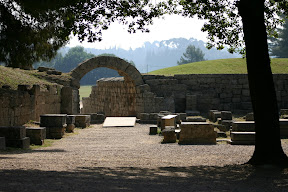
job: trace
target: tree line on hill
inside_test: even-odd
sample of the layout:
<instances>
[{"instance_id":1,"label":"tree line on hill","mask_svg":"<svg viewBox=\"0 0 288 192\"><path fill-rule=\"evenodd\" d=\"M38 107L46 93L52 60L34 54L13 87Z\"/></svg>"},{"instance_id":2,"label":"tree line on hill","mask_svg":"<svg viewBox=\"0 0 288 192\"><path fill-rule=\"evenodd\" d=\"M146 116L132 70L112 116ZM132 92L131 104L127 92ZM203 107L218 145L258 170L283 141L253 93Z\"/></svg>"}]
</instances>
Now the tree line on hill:
<instances>
[{"instance_id":1,"label":"tree line on hill","mask_svg":"<svg viewBox=\"0 0 288 192\"><path fill-rule=\"evenodd\" d=\"M60 49L55 57L50 62L42 61L33 64L34 69L41 66L51 67L63 72L69 72L80 63L90 58L104 54L119 57L125 59L134 65L140 72L145 73L151 71L168 67L176 66L178 62L186 51L188 47L195 47L195 50L192 55L200 52L202 59L190 60L186 58L185 63L186 63L204 60L211 60L225 58L234 58L240 56L237 54L232 55L225 50L219 51L214 48L210 50L207 49L203 41L192 38L188 39L182 38L175 38L167 40L151 42L145 42L143 46L135 49L131 49L127 50L119 48L102 49L98 49L78 47L68 48L70 47L64 47ZM98 69L86 75L81 82L83 84L94 84L100 77L114 76L118 74L114 70L106 69Z\"/></svg>"},{"instance_id":2,"label":"tree line on hill","mask_svg":"<svg viewBox=\"0 0 288 192\"><path fill-rule=\"evenodd\" d=\"M42 66L53 68L62 72L69 72L82 62L93 57L102 55L117 56L132 64L141 72L145 72L177 65L179 58L182 63L180 64L204 60L204 54L206 58L213 59L214 55L221 55L224 57L228 57L231 55L227 52L222 52L219 54L214 53L217 50L207 50L203 41L199 41L195 39L176 38L164 41L157 41L152 43L146 42L144 46L133 50L132 49L128 50L112 48L106 50L86 48L79 46L71 48L65 47L59 50L57 54L50 62L44 61L37 62L32 65L35 68ZM101 78L119 76L119 74L114 70L106 68L98 68L85 75L81 80L81 85L91 85L95 84L97 80ZM183 58L185 51L188 58Z\"/></svg>"}]
</instances>

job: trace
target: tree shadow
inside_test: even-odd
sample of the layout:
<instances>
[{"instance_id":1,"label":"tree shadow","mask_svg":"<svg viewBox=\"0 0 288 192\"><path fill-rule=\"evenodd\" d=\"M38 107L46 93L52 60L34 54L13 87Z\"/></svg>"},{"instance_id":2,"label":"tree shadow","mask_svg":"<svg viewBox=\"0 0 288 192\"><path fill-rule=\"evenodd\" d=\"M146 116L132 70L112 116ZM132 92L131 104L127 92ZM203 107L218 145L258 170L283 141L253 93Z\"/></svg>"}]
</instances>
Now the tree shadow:
<instances>
[{"instance_id":1,"label":"tree shadow","mask_svg":"<svg viewBox=\"0 0 288 192\"><path fill-rule=\"evenodd\" d=\"M150 168L128 167L118 167L114 168L104 167L82 167L70 172L30 170L4 170L0 171L0 191L174 191L227 191L288 191L288 168L278 169L266 167L257 168L247 165L232 165L223 167L207 166L183 167L168 167Z\"/></svg>"},{"instance_id":2,"label":"tree shadow","mask_svg":"<svg viewBox=\"0 0 288 192\"><path fill-rule=\"evenodd\" d=\"M32 153L36 153L40 152L41 153L45 152L49 153L54 152L66 152L65 150L59 149L41 149L43 150L35 149L27 149L15 148L11 148L7 150L4 150L0 151L0 155L4 155L17 154Z\"/></svg>"}]
</instances>

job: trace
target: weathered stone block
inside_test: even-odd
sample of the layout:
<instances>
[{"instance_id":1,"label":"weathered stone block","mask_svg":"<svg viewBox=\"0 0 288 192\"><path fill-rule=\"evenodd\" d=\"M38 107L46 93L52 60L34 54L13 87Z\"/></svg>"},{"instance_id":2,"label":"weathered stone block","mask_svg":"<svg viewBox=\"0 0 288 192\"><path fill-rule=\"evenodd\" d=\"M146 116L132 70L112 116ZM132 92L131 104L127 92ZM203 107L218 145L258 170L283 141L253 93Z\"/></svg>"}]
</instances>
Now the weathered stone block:
<instances>
[{"instance_id":1,"label":"weathered stone block","mask_svg":"<svg viewBox=\"0 0 288 192\"><path fill-rule=\"evenodd\" d=\"M231 144L234 145L254 145L255 143L255 132L231 132Z\"/></svg>"},{"instance_id":2,"label":"weathered stone block","mask_svg":"<svg viewBox=\"0 0 288 192\"><path fill-rule=\"evenodd\" d=\"M163 116L161 119L161 130L164 130L166 126L174 126L175 129L176 127L176 119L177 115L165 115L167 116Z\"/></svg>"},{"instance_id":3,"label":"weathered stone block","mask_svg":"<svg viewBox=\"0 0 288 192\"><path fill-rule=\"evenodd\" d=\"M91 119L90 117L90 123L93 124L103 123L105 119L105 115L104 114L94 113L90 113L88 114L84 114L86 115L90 115Z\"/></svg>"},{"instance_id":4,"label":"weathered stone block","mask_svg":"<svg viewBox=\"0 0 288 192\"><path fill-rule=\"evenodd\" d=\"M140 119L143 120L149 120L149 113L140 113Z\"/></svg>"},{"instance_id":5,"label":"weathered stone block","mask_svg":"<svg viewBox=\"0 0 288 192\"><path fill-rule=\"evenodd\" d=\"M203 122L182 122L180 126L181 130L179 140L179 144L216 144L216 137L217 135L212 124L207 123Z\"/></svg>"},{"instance_id":6,"label":"weathered stone block","mask_svg":"<svg viewBox=\"0 0 288 192\"><path fill-rule=\"evenodd\" d=\"M217 133L217 137L227 138L227 136L225 132L219 131Z\"/></svg>"},{"instance_id":7,"label":"weathered stone block","mask_svg":"<svg viewBox=\"0 0 288 192\"><path fill-rule=\"evenodd\" d=\"M162 129L162 134L164 137L162 144L163 143L175 143L177 138L176 136L175 129L173 126L172 127L168 127L163 130Z\"/></svg>"},{"instance_id":8,"label":"weathered stone block","mask_svg":"<svg viewBox=\"0 0 288 192\"><path fill-rule=\"evenodd\" d=\"M284 135L284 137L288 137L288 119L281 119L279 120L280 126L280 134L283 138Z\"/></svg>"},{"instance_id":9,"label":"weathered stone block","mask_svg":"<svg viewBox=\"0 0 288 192\"><path fill-rule=\"evenodd\" d=\"M63 137L65 133L66 125L62 127L46 127L46 135L47 139L61 139Z\"/></svg>"},{"instance_id":10,"label":"weathered stone block","mask_svg":"<svg viewBox=\"0 0 288 192\"><path fill-rule=\"evenodd\" d=\"M234 141L255 141L255 132L231 132L231 140Z\"/></svg>"},{"instance_id":11,"label":"weathered stone block","mask_svg":"<svg viewBox=\"0 0 288 192\"><path fill-rule=\"evenodd\" d=\"M149 119L152 120L157 120L158 118L158 113L150 113L149 115Z\"/></svg>"},{"instance_id":12,"label":"weathered stone block","mask_svg":"<svg viewBox=\"0 0 288 192\"><path fill-rule=\"evenodd\" d=\"M247 120L245 121L254 121L254 113L252 112L253 113L249 113L247 114L245 119Z\"/></svg>"},{"instance_id":13,"label":"weathered stone block","mask_svg":"<svg viewBox=\"0 0 288 192\"><path fill-rule=\"evenodd\" d=\"M6 139L6 147L19 148L25 149L29 149L30 145L30 138L28 137L23 137L25 138L17 139Z\"/></svg>"},{"instance_id":14,"label":"weathered stone block","mask_svg":"<svg viewBox=\"0 0 288 192\"><path fill-rule=\"evenodd\" d=\"M61 113L72 114L73 114L73 89L70 87L63 87L61 90Z\"/></svg>"},{"instance_id":15,"label":"weathered stone block","mask_svg":"<svg viewBox=\"0 0 288 192\"><path fill-rule=\"evenodd\" d=\"M158 127L155 125L151 126L150 127L149 135L156 135L158 130Z\"/></svg>"},{"instance_id":16,"label":"weathered stone block","mask_svg":"<svg viewBox=\"0 0 288 192\"><path fill-rule=\"evenodd\" d=\"M189 122L206 122L206 118L198 117L188 116L190 117L186 117L186 121Z\"/></svg>"},{"instance_id":17,"label":"weathered stone block","mask_svg":"<svg viewBox=\"0 0 288 192\"><path fill-rule=\"evenodd\" d=\"M60 132L62 133L58 132L60 133L49 133L49 135L47 135L47 139L61 139L64 135L64 133Z\"/></svg>"},{"instance_id":18,"label":"weathered stone block","mask_svg":"<svg viewBox=\"0 0 288 192\"><path fill-rule=\"evenodd\" d=\"M26 128L23 126L17 126L15 127L11 126L9 127L0 127L0 137L4 137L7 139L5 140L14 139L21 139L26 137Z\"/></svg>"},{"instance_id":19,"label":"weathered stone block","mask_svg":"<svg viewBox=\"0 0 288 192\"><path fill-rule=\"evenodd\" d=\"M221 124L225 126L226 131L228 131L232 128L233 120L221 120Z\"/></svg>"},{"instance_id":20,"label":"weathered stone block","mask_svg":"<svg viewBox=\"0 0 288 192\"><path fill-rule=\"evenodd\" d=\"M36 69L40 72L45 72L49 70L55 70L53 68L43 67L39 67Z\"/></svg>"},{"instance_id":21,"label":"weathered stone block","mask_svg":"<svg viewBox=\"0 0 288 192\"><path fill-rule=\"evenodd\" d=\"M217 121L217 118L221 118L221 112L219 111L214 110L210 110L209 115L209 117L210 121L215 122Z\"/></svg>"},{"instance_id":22,"label":"weathered stone block","mask_svg":"<svg viewBox=\"0 0 288 192\"><path fill-rule=\"evenodd\" d=\"M177 113L176 122L180 124L182 122L180 121L185 121L187 116L187 114L185 113Z\"/></svg>"},{"instance_id":23,"label":"weathered stone block","mask_svg":"<svg viewBox=\"0 0 288 192\"><path fill-rule=\"evenodd\" d=\"M28 138L29 136L30 140L30 144L40 145L44 144L44 141L46 137L46 128L42 127L36 127L38 128L32 127L27 127L26 130L26 134Z\"/></svg>"},{"instance_id":24,"label":"weathered stone block","mask_svg":"<svg viewBox=\"0 0 288 192\"><path fill-rule=\"evenodd\" d=\"M164 118L164 115L160 114L158 114L157 122L157 126L160 127L161 127L161 120L163 116Z\"/></svg>"},{"instance_id":25,"label":"weathered stone block","mask_svg":"<svg viewBox=\"0 0 288 192\"><path fill-rule=\"evenodd\" d=\"M75 118L75 127L85 128L90 126L90 119L91 119L90 115L76 115Z\"/></svg>"},{"instance_id":26,"label":"weathered stone block","mask_svg":"<svg viewBox=\"0 0 288 192\"><path fill-rule=\"evenodd\" d=\"M240 121L236 122L233 122L232 125L232 131L235 132L255 132L255 122L253 121Z\"/></svg>"},{"instance_id":27,"label":"weathered stone block","mask_svg":"<svg viewBox=\"0 0 288 192\"><path fill-rule=\"evenodd\" d=\"M0 150L5 150L6 148L6 146L5 137L0 137Z\"/></svg>"},{"instance_id":28,"label":"weathered stone block","mask_svg":"<svg viewBox=\"0 0 288 192\"><path fill-rule=\"evenodd\" d=\"M218 124L222 124L222 119L221 118L217 118L217 122ZM224 127L225 127L225 126L224 125Z\"/></svg>"},{"instance_id":29,"label":"weathered stone block","mask_svg":"<svg viewBox=\"0 0 288 192\"><path fill-rule=\"evenodd\" d=\"M73 124L67 124L66 131L66 132L71 133L73 133L75 128L75 125Z\"/></svg>"},{"instance_id":30,"label":"weathered stone block","mask_svg":"<svg viewBox=\"0 0 288 192\"><path fill-rule=\"evenodd\" d=\"M66 119L67 115L65 114L42 114L44 115L40 115L40 126L43 127L63 127L66 123Z\"/></svg>"},{"instance_id":31,"label":"weathered stone block","mask_svg":"<svg viewBox=\"0 0 288 192\"><path fill-rule=\"evenodd\" d=\"M62 73L62 72L55 70L50 70L46 71L47 74L52 75L61 75Z\"/></svg>"},{"instance_id":32,"label":"weathered stone block","mask_svg":"<svg viewBox=\"0 0 288 192\"><path fill-rule=\"evenodd\" d=\"M66 119L66 123L67 125L70 124L74 124L75 122L75 115L67 115Z\"/></svg>"},{"instance_id":33,"label":"weathered stone block","mask_svg":"<svg viewBox=\"0 0 288 192\"><path fill-rule=\"evenodd\" d=\"M232 112L230 111L221 111L221 119L224 120L232 120Z\"/></svg>"}]
</instances>

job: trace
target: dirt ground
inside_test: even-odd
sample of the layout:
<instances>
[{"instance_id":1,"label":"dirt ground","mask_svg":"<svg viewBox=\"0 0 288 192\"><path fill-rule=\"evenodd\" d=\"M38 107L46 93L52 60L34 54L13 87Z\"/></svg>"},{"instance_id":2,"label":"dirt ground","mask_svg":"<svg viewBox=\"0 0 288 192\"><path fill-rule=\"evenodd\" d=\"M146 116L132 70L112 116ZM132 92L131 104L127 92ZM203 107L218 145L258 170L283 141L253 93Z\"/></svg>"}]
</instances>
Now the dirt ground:
<instances>
[{"instance_id":1,"label":"dirt ground","mask_svg":"<svg viewBox=\"0 0 288 192\"><path fill-rule=\"evenodd\" d=\"M103 128L99 124L82 130L78 129L76 133L54 142L52 146L23 151L0 151L0 191L47 191L51 192L58 191L174 191L236 191L288 191L288 169L280 169L273 167L266 167L256 168L243 164L249 160L254 150L254 146L233 146L224 144L210 145L191 145L161 144L162 136L149 136L149 125L137 125L136 127L116 128ZM284 151L288 154L288 142L283 142Z\"/></svg>"}]
</instances>

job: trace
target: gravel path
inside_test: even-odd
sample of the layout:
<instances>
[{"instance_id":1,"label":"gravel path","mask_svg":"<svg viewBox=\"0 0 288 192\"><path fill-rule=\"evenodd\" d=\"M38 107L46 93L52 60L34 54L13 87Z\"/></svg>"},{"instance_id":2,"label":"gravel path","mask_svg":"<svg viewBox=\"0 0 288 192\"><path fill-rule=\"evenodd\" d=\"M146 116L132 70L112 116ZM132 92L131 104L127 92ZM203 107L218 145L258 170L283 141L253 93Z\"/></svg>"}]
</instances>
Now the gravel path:
<instances>
[{"instance_id":1,"label":"gravel path","mask_svg":"<svg viewBox=\"0 0 288 192\"><path fill-rule=\"evenodd\" d=\"M23 153L8 153L0 152L0 191L165 191L261 191L288 191L288 169L281 170L269 169L259 170L247 165L241 165L249 160L254 150L254 146L234 146L222 144L209 146L195 145L160 144L162 137L148 135L149 125L138 125L133 128L103 128L99 125L95 125L90 128L79 130L75 134L56 141L51 147L41 148ZM283 144L284 151L288 154L288 144Z\"/></svg>"}]
</instances>

